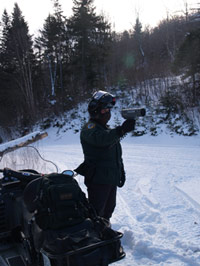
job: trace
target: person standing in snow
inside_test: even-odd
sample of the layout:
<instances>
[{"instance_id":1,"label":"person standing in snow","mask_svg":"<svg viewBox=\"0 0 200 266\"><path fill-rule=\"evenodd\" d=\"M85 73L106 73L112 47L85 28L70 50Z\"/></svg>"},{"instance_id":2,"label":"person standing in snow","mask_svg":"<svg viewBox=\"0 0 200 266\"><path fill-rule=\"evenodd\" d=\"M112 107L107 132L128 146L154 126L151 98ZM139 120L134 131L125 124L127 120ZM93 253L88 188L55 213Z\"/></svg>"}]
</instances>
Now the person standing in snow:
<instances>
[{"instance_id":1,"label":"person standing in snow","mask_svg":"<svg viewBox=\"0 0 200 266\"><path fill-rule=\"evenodd\" d=\"M122 187L125 182L125 174L122 156L122 151L120 142L120 138L124 136L128 132L133 131L135 126L135 120L125 120L121 126L111 129L107 124L111 117L111 110L115 104L115 97L110 93L103 91L97 91L92 97L88 106L88 110L90 117L89 121L84 125L81 131L80 138L84 156L84 162L81 167L77 168L77 172L85 176L85 184L87 187L89 201L96 210L98 215L109 221L116 206L116 197L117 187Z\"/></svg>"}]
</instances>

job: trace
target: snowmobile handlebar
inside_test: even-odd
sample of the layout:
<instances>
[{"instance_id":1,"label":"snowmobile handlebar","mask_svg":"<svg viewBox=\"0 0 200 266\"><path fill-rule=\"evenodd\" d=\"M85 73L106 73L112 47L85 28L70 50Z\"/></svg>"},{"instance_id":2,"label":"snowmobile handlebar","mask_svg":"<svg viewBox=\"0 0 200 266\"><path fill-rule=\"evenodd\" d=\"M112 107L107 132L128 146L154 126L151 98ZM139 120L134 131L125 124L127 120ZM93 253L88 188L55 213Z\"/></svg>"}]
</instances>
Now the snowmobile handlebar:
<instances>
[{"instance_id":1,"label":"snowmobile handlebar","mask_svg":"<svg viewBox=\"0 0 200 266\"><path fill-rule=\"evenodd\" d=\"M6 178L16 178L20 181L25 182L29 182L39 177L41 177L41 174L38 173L34 171L35 172L30 172L30 170L28 170L16 171L9 168L3 168L5 169L0 169L0 172L3 173L3 177Z\"/></svg>"},{"instance_id":2,"label":"snowmobile handlebar","mask_svg":"<svg viewBox=\"0 0 200 266\"><path fill-rule=\"evenodd\" d=\"M121 114L124 119L133 119L135 120L140 117L144 117L146 114L146 109L142 108L126 108L128 109L123 109L121 110Z\"/></svg>"}]
</instances>

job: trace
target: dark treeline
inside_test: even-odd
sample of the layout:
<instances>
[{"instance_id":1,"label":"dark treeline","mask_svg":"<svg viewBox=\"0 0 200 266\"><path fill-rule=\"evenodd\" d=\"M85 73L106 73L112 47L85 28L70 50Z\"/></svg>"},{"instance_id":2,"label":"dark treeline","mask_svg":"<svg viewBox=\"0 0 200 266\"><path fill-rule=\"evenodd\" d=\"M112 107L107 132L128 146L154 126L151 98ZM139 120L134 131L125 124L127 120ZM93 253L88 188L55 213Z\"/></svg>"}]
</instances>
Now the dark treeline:
<instances>
[{"instance_id":1,"label":"dark treeline","mask_svg":"<svg viewBox=\"0 0 200 266\"><path fill-rule=\"evenodd\" d=\"M173 74L177 75L184 74L189 82L185 90L189 105L194 106L200 103L200 84L199 80L200 70L200 21L198 8L190 13L187 9L185 14L164 19L156 28L143 28L138 17L134 23L134 29L120 33L113 31L109 22L104 15L97 15L93 0L74 0L73 15L68 18L64 16L59 0L53 0L54 13L49 15L44 22L43 26L36 37L30 35L28 25L18 5L15 4L11 16L4 10L1 21L0 58L0 123L2 127L14 126L24 128L28 128L37 121L51 115L57 115L71 108L76 104L90 95L95 88L102 89L111 86L120 86L124 88L136 85L151 79L168 77Z\"/></svg>"}]
</instances>

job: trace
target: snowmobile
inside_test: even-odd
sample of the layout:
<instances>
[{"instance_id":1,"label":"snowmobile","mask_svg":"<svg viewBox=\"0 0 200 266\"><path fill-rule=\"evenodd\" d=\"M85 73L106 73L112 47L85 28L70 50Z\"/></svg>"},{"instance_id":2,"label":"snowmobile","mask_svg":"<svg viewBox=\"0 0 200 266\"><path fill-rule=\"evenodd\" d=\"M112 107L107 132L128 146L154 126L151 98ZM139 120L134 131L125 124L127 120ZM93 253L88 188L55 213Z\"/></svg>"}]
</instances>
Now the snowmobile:
<instances>
[{"instance_id":1,"label":"snowmobile","mask_svg":"<svg viewBox=\"0 0 200 266\"><path fill-rule=\"evenodd\" d=\"M56 236L54 246L56 249L54 250L44 245L39 248L36 247L35 238L33 227L35 226L35 219L34 214L30 213L24 204L23 195L24 191L30 182L35 180L42 176L38 171L31 169L13 170L6 167L0 170L1 177L0 182L0 266L42 266L47 265L45 261L48 260L51 266L106 266L125 257L125 254L121 245L122 233L113 230L108 226L105 223L102 218L97 216L94 220L88 219L79 225L71 226L64 230L64 237L68 242L73 240L72 250L63 248L63 242L60 251L58 246L60 242L59 236L60 232ZM98 226L103 227L110 237L106 237L101 235L95 231ZM64 172L71 175L76 175L73 171L69 170Z\"/></svg>"},{"instance_id":2,"label":"snowmobile","mask_svg":"<svg viewBox=\"0 0 200 266\"><path fill-rule=\"evenodd\" d=\"M27 210L24 205L22 198L23 190L29 181L30 180L21 180L13 176L7 175L9 170L7 169L1 169L0 172L3 173L3 177L0 180L0 265L3 266L43 266L43 259L41 254L36 252L33 241L32 237L30 234L30 226L31 214Z\"/></svg>"}]
</instances>

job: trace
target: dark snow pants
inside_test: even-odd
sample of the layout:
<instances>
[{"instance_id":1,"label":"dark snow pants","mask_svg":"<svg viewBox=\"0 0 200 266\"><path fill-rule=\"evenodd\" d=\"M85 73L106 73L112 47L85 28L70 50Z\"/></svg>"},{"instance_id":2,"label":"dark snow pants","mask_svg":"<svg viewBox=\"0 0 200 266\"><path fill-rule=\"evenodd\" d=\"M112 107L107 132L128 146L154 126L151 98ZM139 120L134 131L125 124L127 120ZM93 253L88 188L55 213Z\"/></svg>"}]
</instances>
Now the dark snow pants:
<instances>
[{"instance_id":1,"label":"dark snow pants","mask_svg":"<svg viewBox=\"0 0 200 266\"><path fill-rule=\"evenodd\" d=\"M98 215L108 220L111 218L112 214L114 211L116 204L116 197L117 187L113 185L105 184L87 184L88 196L89 201L93 206L97 212Z\"/></svg>"}]
</instances>

